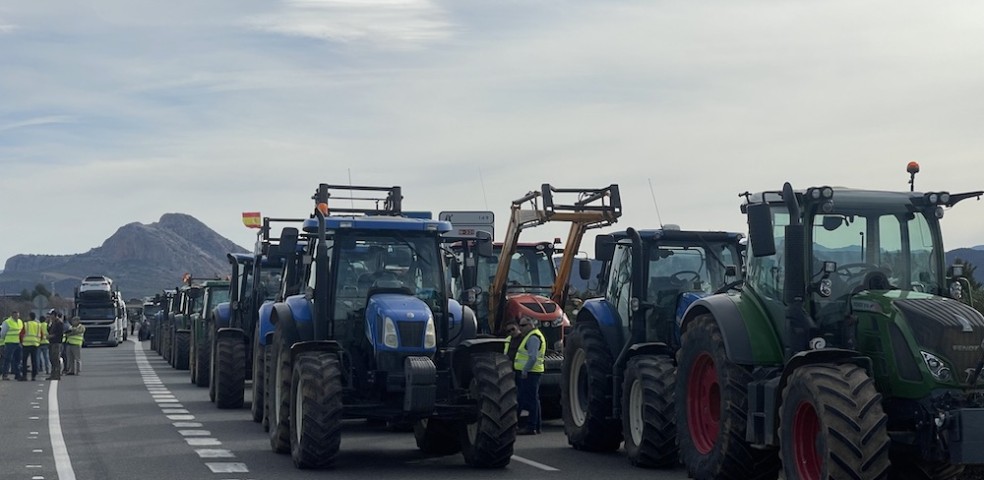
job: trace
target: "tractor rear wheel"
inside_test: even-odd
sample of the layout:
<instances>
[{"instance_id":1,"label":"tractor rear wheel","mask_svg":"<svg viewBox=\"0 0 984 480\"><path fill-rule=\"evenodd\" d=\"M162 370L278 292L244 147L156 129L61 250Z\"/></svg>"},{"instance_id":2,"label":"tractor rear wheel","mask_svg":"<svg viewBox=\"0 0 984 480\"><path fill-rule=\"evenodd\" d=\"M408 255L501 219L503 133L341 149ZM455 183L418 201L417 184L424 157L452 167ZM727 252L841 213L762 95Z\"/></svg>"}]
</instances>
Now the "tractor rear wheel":
<instances>
[{"instance_id":1,"label":"tractor rear wheel","mask_svg":"<svg viewBox=\"0 0 984 480\"><path fill-rule=\"evenodd\" d=\"M750 373L742 366L732 363L727 357L722 335L713 315L703 314L694 319L682 336L682 345L677 354L678 373L675 400L681 404L676 410L676 424L681 457L691 477L742 480L777 478L779 463L775 450L754 449L745 440L747 413L747 386L752 380Z\"/></svg>"},{"instance_id":2,"label":"tractor rear wheel","mask_svg":"<svg viewBox=\"0 0 984 480\"><path fill-rule=\"evenodd\" d=\"M471 423L462 422L459 426L459 439L464 459L467 465L483 468L502 468L509 464L513 452L516 435L517 413L517 392L512 365L504 354L494 353L480 353L472 356L472 378L469 385L470 396L476 403L476 412L475 421Z\"/></svg>"},{"instance_id":3,"label":"tractor rear wheel","mask_svg":"<svg viewBox=\"0 0 984 480\"><path fill-rule=\"evenodd\" d=\"M678 462L679 450L677 446L677 435L674 423L674 395L676 370L671 359L665 356L641 355L630 359L626 368L623 383L621 408L622 426L627 456L633 465L643 467L656 467L663 468L676 466Z\"/></svg>"},{"instance_id":4,"label":"tractor rear wheel","mask_svg":"<svg viewBox=\"0 0 984 480\"><path fill-rule=\"evenodd\" d=\"M816 364L799 367L789 377L783 392L780 410L780 456L783 467L783 478L790 479L815 480L850 478L879 479L888 478L889 457L889 438L887 432L887 418L873 380L864 369L852 364Z\"/></svg>"},{"instance_id":5,"label":"tractor rear wheel","mask_svg":"<svg viewBox=\"0 0 984 480\"><path fill-rule=\"evenodd\" d=\"M174 358L173 365L176 370L189 370L190 346L190 342L191 340L189 331L175 332L174 345Z\"/></svg>"},{"instance_id":6,"label":"tractor rear wheel","mask_svg":"<svg viewBox=\"0 0 984 480\"><path fill-rule=\"evenodd\" d=\"M456 453L461 450L461 445L457 436L453 423L440 419L421 419L415 423L413 429L416 442L419 449L425 453L439 455L447 455Z\"/></svg>"},{"instance_id":7,"label":"tractor rear wheel","mask_svg":"<svg viewBox=\"0 0 984 480\"><path fill-rule=\"evenodd\" d=\"M260 345L258 335L254 335L252 354L252 390L251 413L254 422L261 423L264 418L264 383L265 353L266 355L265 347Z\"/></svg>"},{"instance_id":8,"label":"tractor rear wheel","mask_svg":"<svg viewBox=\"0 0 984 480\"><path fill-rule=\"evenodd\" d=\"M566 434L570 445L579 450L602 452L611 452L618 449L622 441L621 425L612 416L613 407L612 402L611 375L614 361L596 324L578 323L571 334L565 338L565 352L562 367L561 390L561 404Z\"/></svg>"},{"instance_id":9,"label":"tractor rear wheel","mask_svg":"<svg viewBox=\"0 0 984 480\"><path fill-rule=\"evenodd\" d=\"M281 328L277 328L274 337L274 347L271 358L271 368L268 372L270 376L267 390L269 406L269 437L272 450L277 453L288 453L290 449L290 424L289 420L290 398L290 390L292 375L292 368L288 346L283 343Z\"/></svg>"},{"instance_id":10,"label":"tractor rear wheel","mask_svg":"<svg viewBox=\"0 0 984 480\"><path fill-rule=\"evenodd\" d=\"M298 355L292 377L290 391L290 449L293 462L297 468L323 468L333 464L340 446L343 405L341 371L337 358L333 354L321 352L309 352Z\"/></svg>"},{"instance_id":11,"label":"tractor rear wheel","mask_svg":"<svg viewBox=\"0 0 984 480\"><path fill-rule=\"evenodd\" d=\"M216 406L221 409L228 409L241 408L244 404L245 378L245 344L242 338L230 336L219 337L216 343L216 377L213 382L216 386L215 393Z\"/></svg>"},{"instance_id":12,"label":"tractor rear wheel","mask_svg":"<svg viewBox=\"0 0 984 480\"><path fill-rule=\"evenodd\" d=\"M196 355L194 369L193 381L197 386L202 387L209 386L211 369L211 340L207 338L203 341L197 342Z\"/></svg>"}]
</instances>

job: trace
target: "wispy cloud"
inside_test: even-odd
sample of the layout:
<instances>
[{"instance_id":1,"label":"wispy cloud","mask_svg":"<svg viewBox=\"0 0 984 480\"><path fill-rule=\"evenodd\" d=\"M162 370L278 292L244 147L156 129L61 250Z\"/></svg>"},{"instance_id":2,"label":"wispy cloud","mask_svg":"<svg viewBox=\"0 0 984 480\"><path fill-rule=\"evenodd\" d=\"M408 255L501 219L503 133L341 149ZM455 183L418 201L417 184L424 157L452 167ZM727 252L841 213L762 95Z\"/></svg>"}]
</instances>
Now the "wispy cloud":
<instances>
[{"instance_id":1,"label":"wispy cloud","mask_svg":"<svg viewBox=\"0 0 984 480\"><path fill-rule=\"evenodd\" d=\"M418 48L430 43L448 38L452 31L446 12L429 0L287 0L277 12L252 17L246 23L253 28L278 34L316 39L345 44L364 43L381 49L402 50Z\"/></svg>"},{"instance_id":2,"label":"wispy cloud","mask_svg":"<svg viewBox=\"0 0 984 480\"><path fill-rule=\"evenodd\" d=\"M23 128L50 125L71 123L75 120L73 117L64 115L52 116L36 117L5 124L0 124L0 132Z\"/></svg>"}]
</instances>

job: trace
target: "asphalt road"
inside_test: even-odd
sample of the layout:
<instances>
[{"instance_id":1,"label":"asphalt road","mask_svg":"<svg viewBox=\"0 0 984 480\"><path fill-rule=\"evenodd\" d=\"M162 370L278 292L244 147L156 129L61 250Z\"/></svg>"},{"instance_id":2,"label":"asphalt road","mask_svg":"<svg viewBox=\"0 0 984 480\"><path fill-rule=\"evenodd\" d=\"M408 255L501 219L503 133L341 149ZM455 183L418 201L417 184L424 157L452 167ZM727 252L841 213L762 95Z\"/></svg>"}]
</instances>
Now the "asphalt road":
<instances>
[{"instance_id":1,"label":"asphalt road","mask_svg":"<svg viewBox=\"0 0 984 480\"><path fill-rule=\"evenodd\" d=\"M252 479L355 478L415 480L420 479L553 478L686 479L685 470L646 470L630 466L623 453L597 454L576 451L567 445L560 421L547 421L542 435L518 437L512 462L502 470L479 470L465 466L460 455L430 457L416 449L412 433L398 432L356 421L346 421L340 453L334 467L325 471L296 470L288 455L273 454L263 428L250 420L248 390L246 409L220 411L208 399L207 389L194 386L187 371L175 371L149 348L149 343L126 342L117 348L84 348L82 374L57 381L0 382L0 478L40 480L53 479L129 479L152 480L191 479L239 480Z\"/></svg>"}]
</instances>

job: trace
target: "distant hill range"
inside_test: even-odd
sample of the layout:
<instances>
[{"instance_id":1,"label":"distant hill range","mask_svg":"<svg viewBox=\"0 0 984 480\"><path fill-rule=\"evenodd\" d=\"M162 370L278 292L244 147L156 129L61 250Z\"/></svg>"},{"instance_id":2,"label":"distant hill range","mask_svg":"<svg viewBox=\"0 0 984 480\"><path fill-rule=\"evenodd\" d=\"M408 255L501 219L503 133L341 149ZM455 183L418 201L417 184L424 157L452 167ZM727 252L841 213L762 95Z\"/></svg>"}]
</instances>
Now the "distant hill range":
<instances>
[{"instance_id":1,"label":"distant hill range","mask_svg":"<svg viewBox=\"0 0 984 480\"><path fill-rule=\"evenodd\" d=\"M17 294L25 289L33 290L37 284L41 284L63 297L70 298L83 277L91 275L109 276L127 299L154 295L163 289L178 287L185 272L197 277L227 276L231 271L226 257L226 253L245 253L245 249L220 235L190 215L178 213L163 214L158 222L150 224L132 223L122 226L100 246L85 253L69 255L17 255L8 259L0 275L0 293Z\"/></svg>"},{"instance_id":2,"label":"distant hill range","mask_svg":"<svg viewBox=\"0 0 984 480\"><path fill-rule=\"evenodd\" d=\"M966 263L972 264L974 268L974 276L977 281L984 284L984 245L968 248L959 248L945 253L946 257L947 265L953 264L956 259L959 259Z\"/></svg>"}]
</instances>

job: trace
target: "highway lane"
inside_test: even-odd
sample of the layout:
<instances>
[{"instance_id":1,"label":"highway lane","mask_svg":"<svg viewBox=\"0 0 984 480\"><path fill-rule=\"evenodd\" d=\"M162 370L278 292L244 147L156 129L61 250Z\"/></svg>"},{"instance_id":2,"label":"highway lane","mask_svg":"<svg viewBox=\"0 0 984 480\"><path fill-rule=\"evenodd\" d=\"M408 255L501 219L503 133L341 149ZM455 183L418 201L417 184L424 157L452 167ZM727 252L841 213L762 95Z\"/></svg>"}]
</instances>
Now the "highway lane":
<instances>
[{"instance_id":1,"label":"highway lane","mask_svg":"<svg viewBox=\"0 0 984 480\"><path fill-rule=\"evenodd\" d=\"M598 454L575 451L567 445L560 421L546 421L543 435L518 437L513 462L503 470L477 470L465 466L460 455L430 457L417 450L411 433L396 432L361 421L346 421L338 461L328 472L297 470L287 455L274 454L260 425L250 421L248 398L244 410L218 410L208 399L207 389L194 386L187 371L175 371L149 348L149 343L126 342L118 348L84 348L82 375L57 382L57 403L61 429L71 466L77 479L204 479L227 480L264 479L288 480L332 476L343 478L406 479L580 478L661 479L673 480L687 478L682 468L666 471L633 468L622 453ZM47 404L52 382L31 382L3 382L0 386L0 400L4 414L0 424L0 472L16 474L8 478L42 479L67 478L56 474Z\"/></svg>"}]
</instances>

